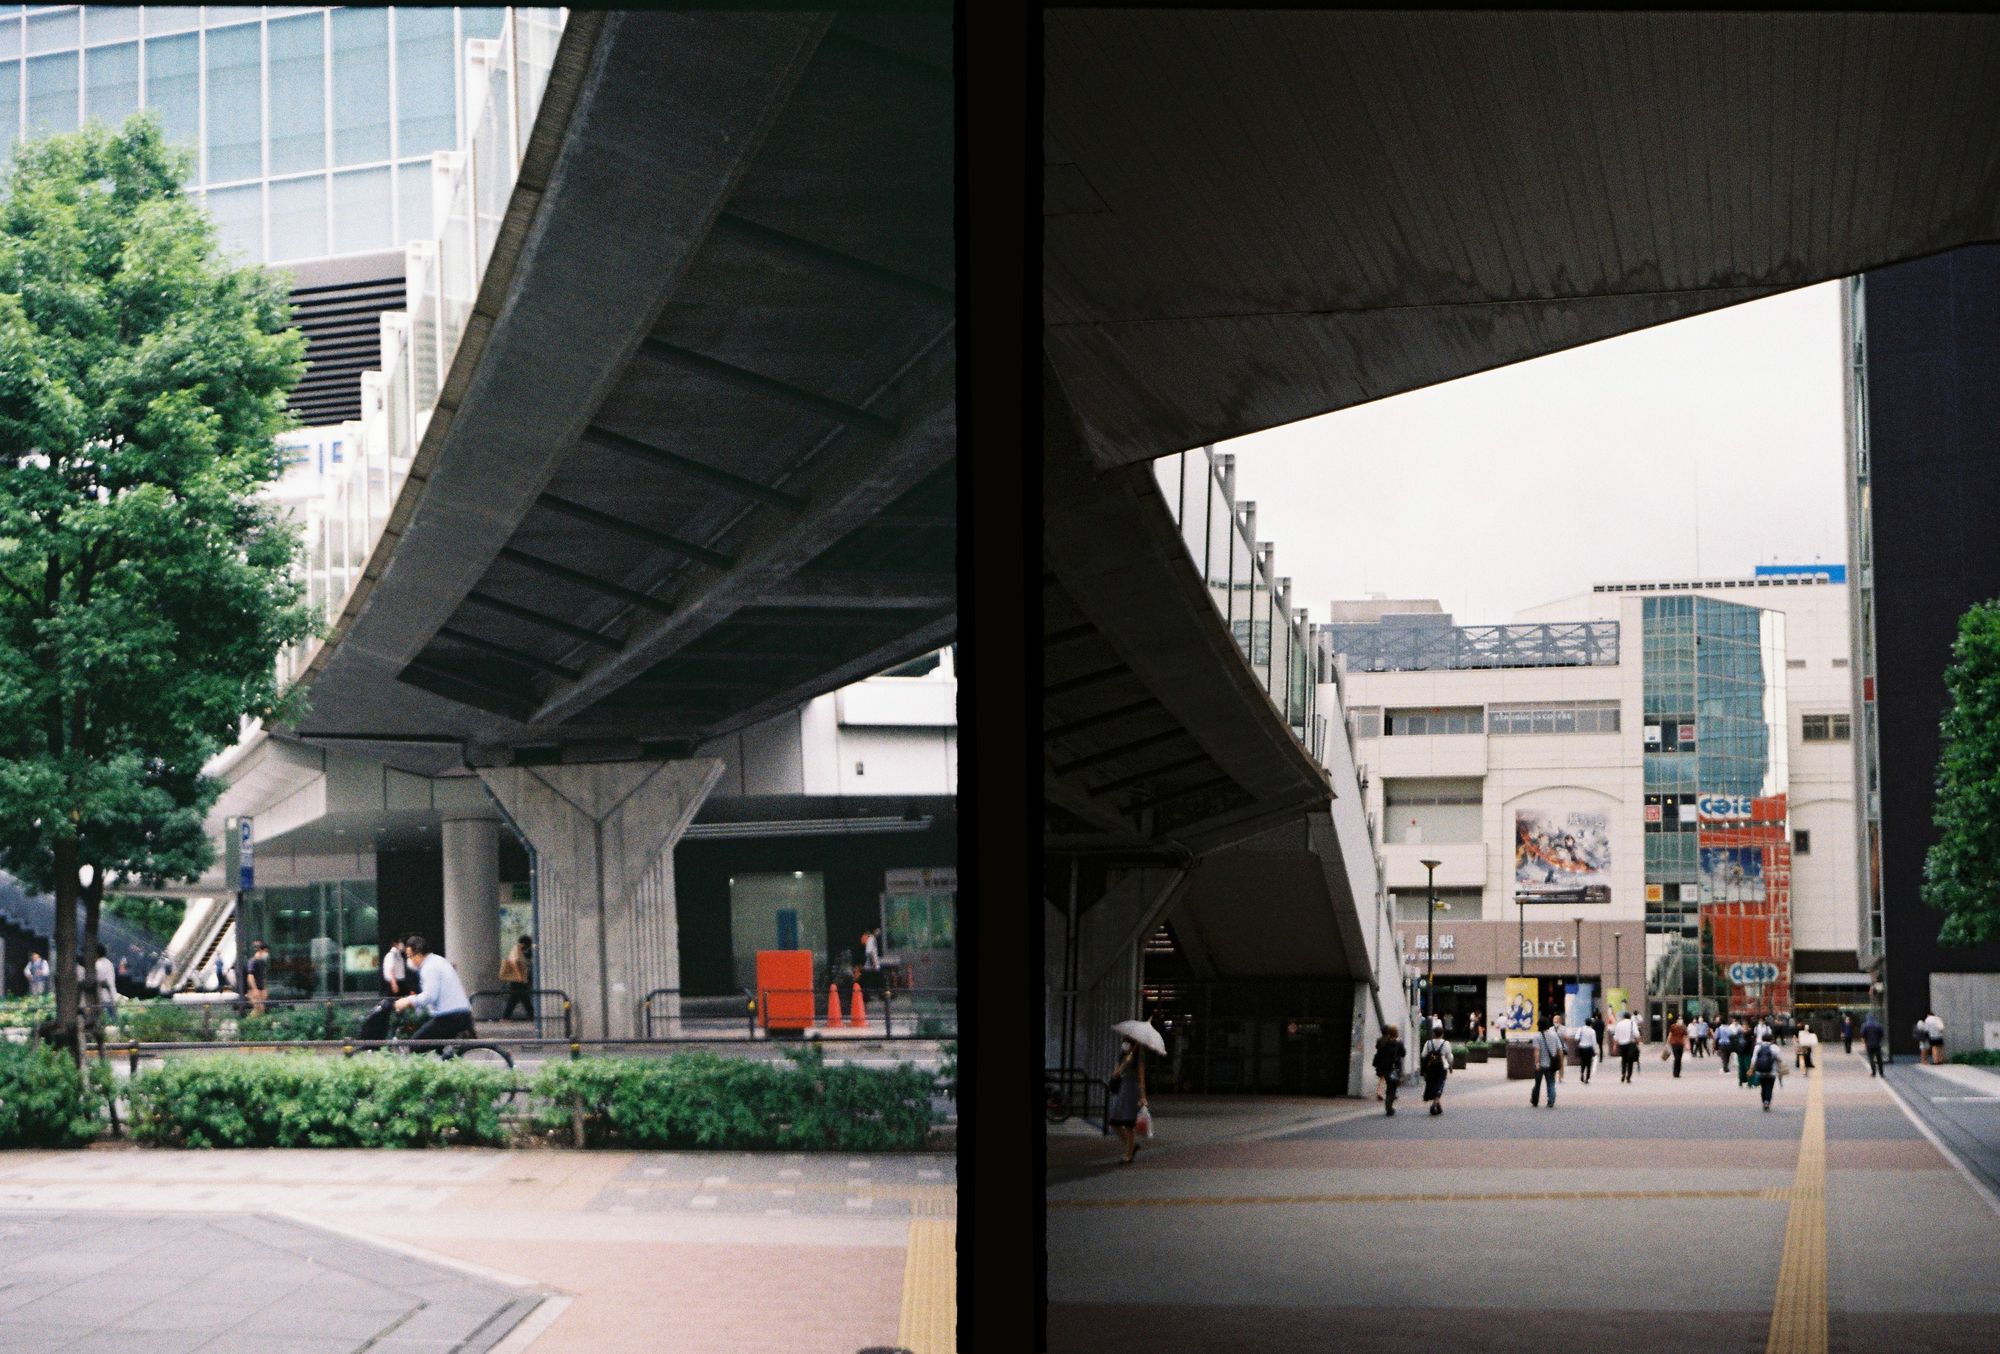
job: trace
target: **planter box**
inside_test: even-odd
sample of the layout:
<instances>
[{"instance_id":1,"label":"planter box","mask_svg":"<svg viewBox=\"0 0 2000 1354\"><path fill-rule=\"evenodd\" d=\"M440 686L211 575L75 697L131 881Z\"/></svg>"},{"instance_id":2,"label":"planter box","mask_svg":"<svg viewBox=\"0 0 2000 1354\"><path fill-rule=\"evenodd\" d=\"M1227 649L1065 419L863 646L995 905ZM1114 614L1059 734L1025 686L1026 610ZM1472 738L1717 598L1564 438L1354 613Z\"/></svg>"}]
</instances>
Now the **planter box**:
<instances>
[{"instance_id":1,"label":"planter box","mask_svg":"<svg viewBox=\"0 0 2000 1354\"><path fill-rule=\"evenodd\" d=\"M1465 1054L1466 1061L1470 1063L1484 1063L1488 1061L1489 1053L1488 1046L1481 1044L1469 1045Z\"/></svg>"},{"instance_id":2,"label":"planter box","mask_svg":"<svg viewBox=\"0 0 2000 1354\"><path fill-rule=\"evenodd\" d=\"M1459 1052L1453 1055L1451 1066L1454 1071L1464 1071L1468 1063L1468 1053Z\"/></svg>"}]
</instances>

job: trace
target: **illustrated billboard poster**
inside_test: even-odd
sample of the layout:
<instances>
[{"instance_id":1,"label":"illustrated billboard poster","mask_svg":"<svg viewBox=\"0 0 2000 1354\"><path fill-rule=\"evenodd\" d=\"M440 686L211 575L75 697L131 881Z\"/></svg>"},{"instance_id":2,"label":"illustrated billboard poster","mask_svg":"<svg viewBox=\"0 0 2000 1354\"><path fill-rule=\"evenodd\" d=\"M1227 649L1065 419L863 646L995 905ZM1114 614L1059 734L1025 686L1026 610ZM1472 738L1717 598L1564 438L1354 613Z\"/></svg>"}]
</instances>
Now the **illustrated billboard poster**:
<instances>
[{"instance_id":1,"label":"illustrated billboard poster","mask_svg":"<svg viewBox=\"0 0 2000 1354\"><path fill-rule=\"evenodd\" d=\"M1607 1017L1614 1020L1629 1007L1629 994L1627 989L1622 987L1610 987L1606 989L1605 1002Z\"/></svg>"},{"instance_id":2,"label":"illustrated billboard poster","mask_svg":"<svg viewBox=\"0 0 2000 1354\"><path fill-rule=\"evenodd\" d=\"M1539 980L1534 978L1507 978L1506 983L1506 1003L1499 1017L1499 1028L1504 1033L1531 1033L1537 1029L1537 997Z\"/></svg>"},{"instance_id":3,"label":"illustrated billboard poster","mask_svg":"<svg viewBox=\"0 0 2000 1354\"><path fill-rule=\"evenodd\" d=\"M1565 1024L1575 1027L1587 1021L1594 1007L1596 984L1589 982L1580 983L1570 982L1565 984Z\"/></svg>"},{"instance_id":4,"label":"illustrated billboard poster","mask_svg":"<svg viewBox=\"0 0 2000 1354\"><path fill-rule=\"evenodd\" d=\"M1763 866L1763 851L1757 846L1700 846L1698 855L1703 897L1709 902L1763 902L1767 898Z\"/></svg>"},{"instance_id":5,"label":"illustrated billboard poster","mask_svg":"<svg viewBox=\"0 0 2000 1354\"><path fill-rule=\"evenodd\" d=\"M1577 901L1608 902L1611 879L1608 817L1606 813L1525 808L1516 810L1515 895L1532 901L1541 895L1581 893Z\"/></svg>"}]
</instances>

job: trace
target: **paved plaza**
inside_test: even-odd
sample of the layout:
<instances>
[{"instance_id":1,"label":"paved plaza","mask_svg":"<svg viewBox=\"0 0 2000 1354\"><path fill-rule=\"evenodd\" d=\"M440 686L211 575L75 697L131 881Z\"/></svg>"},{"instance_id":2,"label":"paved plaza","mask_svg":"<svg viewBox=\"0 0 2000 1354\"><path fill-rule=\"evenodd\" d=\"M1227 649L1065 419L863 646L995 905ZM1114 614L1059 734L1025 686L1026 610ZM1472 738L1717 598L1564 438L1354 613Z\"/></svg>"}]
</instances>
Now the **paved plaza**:
<instances>
[{"instance_id":1,"label":"paved plaza","mask_svg":"<svg viewBox=\"0 0 2000 1354\"><path fill-rule=\"evenodd\" d=\"M1544 1350L1583 1342L1605 1348L1718 1351L2000 1350L2000 1207L1932 1143L1939 1125L1994 1154L1987 1168L2000 1170L2000 1075L1981 1069L1891 1067L1900 1099L1835 1044L1816 1075L1790 1074L1768 1112L1713 1059L1689 1059L1679 1080L1652 1058L1629 1086L1600 1068L1586 1086L1570 1068L1554 1110L1528 1108L1529 1081L1508 1082L1498 1062L1455 1074L1438 1118L1407 1090L1391 1119L1372 1101L1155 1097L1158 1139L1121 1167L1116 1142L1072 1121L1050 1135L1048 1243L1052 1351L1423 1350Z\"/></svg>"},{"instance_id":2,"label":"paved plaza","mask_svg":"<svg viewBox=\"0 0 2000 1354\"><path fill-rule=\"evenodd\" d=\"M672 1153L550 1150L346 1151L171 1151L111 1146L76 1151L0 1153L0 1349L95 1354L144 1348L151 1354L350 1354L542 1354L781 1349L846 1354L874 1346L949 1351L955 1311L955 1161L947 1154Z\"/></svg>"}]
</instances>

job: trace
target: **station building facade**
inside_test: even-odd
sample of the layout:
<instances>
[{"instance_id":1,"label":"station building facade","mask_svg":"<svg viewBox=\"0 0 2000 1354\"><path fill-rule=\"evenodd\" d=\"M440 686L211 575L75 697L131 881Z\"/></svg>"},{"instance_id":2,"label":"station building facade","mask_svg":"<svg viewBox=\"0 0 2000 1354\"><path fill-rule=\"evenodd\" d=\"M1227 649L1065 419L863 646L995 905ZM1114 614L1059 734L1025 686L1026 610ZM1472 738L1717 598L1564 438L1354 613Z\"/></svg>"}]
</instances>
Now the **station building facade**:
<instances>
[{"instance_id":1,"label":"station building facade","mask_svg":"<svg viewBox=\"0 0 2000 1354\"><path fill-rule=\"evenodd\" d=\"M1594 1006L1643 1010L1654 1034L1678 1012L1757 1011L1824 1020L1867 1005L1870 980L1861 963L1845 575L1840 566L1766 567L1748 578L1610 584L1523 613L1507 626L1457 626L1435 601L1339 601L1317 637L1327 676L1339 680L1408 973L1436 976L1435 1008L1462 1035L1476 1014L1492 1029L1528 1008L1576 1016ZM1427 861L1434 862L1438 911L1431 913Z\"/></svg>"}]
</instances>

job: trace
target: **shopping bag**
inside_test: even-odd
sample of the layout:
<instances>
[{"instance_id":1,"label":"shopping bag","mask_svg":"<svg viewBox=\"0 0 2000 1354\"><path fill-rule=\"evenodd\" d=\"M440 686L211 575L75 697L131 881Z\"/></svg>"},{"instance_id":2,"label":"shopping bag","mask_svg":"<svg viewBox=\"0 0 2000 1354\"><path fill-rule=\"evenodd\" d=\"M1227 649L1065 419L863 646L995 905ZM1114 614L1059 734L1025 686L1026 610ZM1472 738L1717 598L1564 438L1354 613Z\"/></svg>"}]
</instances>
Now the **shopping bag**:
<instances>
[{"instance_id":1,"label":"shopping bag","mask_svg":"<svg viewBox=\"0 0 2000 1354\"><path fill-rule=\"evenodd\" d=\"M1135 1124L1134 1132L1137 1137L1149 1139L1153 1137L1153 1122L1149 1107L1142 1106L1139 1110Z\"/></svg>"}]
</instances>

